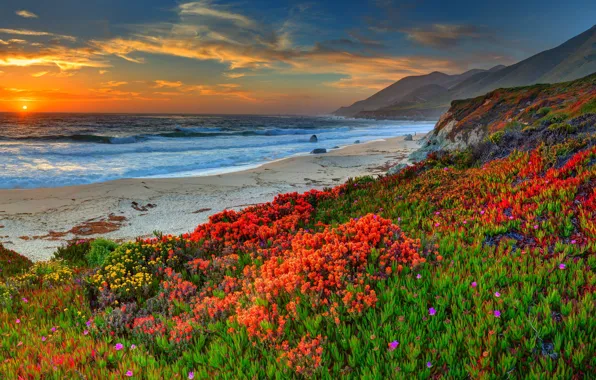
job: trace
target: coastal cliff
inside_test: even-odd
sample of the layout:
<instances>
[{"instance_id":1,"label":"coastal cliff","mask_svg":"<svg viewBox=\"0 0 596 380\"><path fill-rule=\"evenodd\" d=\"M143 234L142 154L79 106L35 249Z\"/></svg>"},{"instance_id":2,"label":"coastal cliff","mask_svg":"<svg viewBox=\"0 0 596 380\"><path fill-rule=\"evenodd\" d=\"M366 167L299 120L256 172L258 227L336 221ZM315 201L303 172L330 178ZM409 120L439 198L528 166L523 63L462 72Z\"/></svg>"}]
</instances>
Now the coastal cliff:
<instances>
[{"instance_id":1,"label":"coastal cliff","mask_svg":"<svg viewBox=\"0 0 596 380\"><path fill-rule=\"evenodd\" d=\"M569 82L554 84L546 84L495 90L485 95L470 99L453 101L448 111L441 116L434 129L423 140L421 149L412 155L413 160L420 160L432 152L442 150L450 151L481 147L485 155L495 155L502 151L509 152L514 149L526 150L534 148L541 143L556 143L569 136L593 131L596 124L596 73L583 78Z\"/></svg>"}]
</instances>

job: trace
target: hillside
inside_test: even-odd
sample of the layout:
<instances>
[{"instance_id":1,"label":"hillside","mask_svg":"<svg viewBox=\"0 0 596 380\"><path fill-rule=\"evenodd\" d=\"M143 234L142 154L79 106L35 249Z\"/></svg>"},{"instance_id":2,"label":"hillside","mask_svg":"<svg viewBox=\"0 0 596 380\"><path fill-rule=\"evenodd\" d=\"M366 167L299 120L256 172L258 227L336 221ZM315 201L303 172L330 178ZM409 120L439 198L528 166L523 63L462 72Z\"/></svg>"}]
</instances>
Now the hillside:
<instances>
[{"instance_id":1,"label":"hillside","mask_svg":"<svg viewBox=\"0 0 596 380\"><path fill-rule=\"evenodd\" d=\"M340 116L352 117L362 111L372 111L398 102L413 91L425 86L436 85L446 88L452 87L474 75L484 71L474 69L458 75L449 75L439 72L434 72L426 75L405 77L395 83L364 100L355 103L348 107L343 107L334 112L335 115Z\"/></svg>"},{"instance_id":2,"label":"hillside","mask_svg":"<svg viewBox=\"0 0 596 380\"><path fill-rule=\"evenodd\" d=\"M470 99L453 101L450 109L440 118L433 131L426 136L423 148L413 156L418 159L422 159L426 153L439 150L449 150L462 149L480 144L488 139L498 143L504 147L508 147L507 153L514 149L528 149L533 148L543 141L559 141L571 135L593 132L591 128L596 120L596 73L584 78L568 82L549 85L545 84L496 90L485 95ZM488 147L484 147L483 154L490 155Z\"/></svg>"},{"instance_id":3,"label":"hillside","mask_svg":"<svg viewBox=\"0 0 596 380\"><path fill-rule=\"evenodd\" d=\"M465 77L448 87L448 95L441 90L434 94L429 92L423 101L418 102L416 106L417 112L413 112L410 104L400 101L409 94L402 94L400 98L379 106L380 102L372 103L367 103L370 107L358 109L358 113L348 115L353 117L388 119L422 118L431 119L447 110L451 100L475 97L499 88L533 85L539 83L558 83L577 79L596 72L596 25L583 33L554 48L535 55L516 64L507 67L499 66L487 71L477 71ZM413 92L423 85L407 90ZM433 82L428 84L442 84ZM382 94L386 89L377 94Z\"/></svg>"},{"instance_id":4,"label":"hillside","mask_svg":"<svg viewBox=\"0 0 596 380\"><path fill-rule=\"evenodd\" d=\"M181 236L161 236L119 244L103 240L76 240L57 251L54 260L34 264L0 245L0 335L0 372L7 378L319 378L585 378L596 372L596 188L596 75L572 82L501 90L476 99L454 102L449 116L438 124L435 137L442 134L448 142L423 161L387 177L354 179L332 189L279 195L273 202L252 206L238 212L230 210L211 216L210 221ZM519 141L523 150L512 152L510 141Z\"/></svg>"}]
</instances>

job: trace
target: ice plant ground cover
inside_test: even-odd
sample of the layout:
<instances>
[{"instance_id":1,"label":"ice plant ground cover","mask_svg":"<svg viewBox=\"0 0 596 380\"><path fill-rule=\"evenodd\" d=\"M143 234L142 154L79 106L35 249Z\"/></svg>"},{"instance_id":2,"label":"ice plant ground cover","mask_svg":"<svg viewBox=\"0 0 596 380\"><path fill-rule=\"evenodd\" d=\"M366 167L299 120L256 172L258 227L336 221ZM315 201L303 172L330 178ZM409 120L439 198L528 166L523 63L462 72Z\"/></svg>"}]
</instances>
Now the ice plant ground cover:
<instances>
[{"instance_id":1,"label":"ice plant ground cover","mask_svg":"<svg viewBox=\"0 0 596 380\"><path fill-rule=\"evenodd\" d=\"M596 372L596 140L593 135L596 118L593 91L586 91L565 110L565 122L550 123L557 104L558 92L532 93L534 123L529 131L499 130L484 143L500 159L486 159L473 147L463 152L435 152L424 161L388 177L355 179L333 189L280 195L272 202L212 216L209 222L182 236L161 236L118 245L105 240L75 241L57 251L54 260L36 263L0 246L0 371L4 378L143 378L147 379L268 378L587 378ZM523 149L503 149L503 143L529 133L535 138ZM502 91L510 101L516 91Z\"/></svg>"},{"instance_id":2,"label":"ice plant ground cover","mask_svg":"<svg viewBox=\"0 0 596 380\"><path fill-rule=\"evenodd\" d=\"M327 191L280 195L275 201L238 212L228 211L211 217L211 222L182 237L162 237L123 244L108 254L101 268L69 265L68 260L34 264L25 275L12 276L1 289L0 331L2 335L0 371L8 378L56 377L117 378L128 376L139 378L288 377L455 377L510 376L582 377L596 371L596 296L596 150L591 139L585 139L517 154L479 166L468 166L462 155L433 156L421 164L380 180L363 178ZM4 257L15 257L3 249L3 272L11 267Z\"/></svg>"}]
</instances>

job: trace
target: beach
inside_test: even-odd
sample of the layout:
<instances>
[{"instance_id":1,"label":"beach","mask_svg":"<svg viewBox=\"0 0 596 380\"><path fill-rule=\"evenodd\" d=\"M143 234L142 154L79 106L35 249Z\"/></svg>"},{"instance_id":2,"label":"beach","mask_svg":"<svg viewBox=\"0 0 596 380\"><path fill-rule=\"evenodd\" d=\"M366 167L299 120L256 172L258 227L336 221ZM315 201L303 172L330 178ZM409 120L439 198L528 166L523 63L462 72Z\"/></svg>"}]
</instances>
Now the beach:
<instances>
[{"instance_id":1,"label":"beach","mask_svg":"<svg viewBox=\"0 0 596 380\"><path fill-rule=\"evenodd\" d=\"M34 260L42 260L50 258L55 249L71 239L104 237L118 241L130 240L140 236L147 237L157 230L166 234L179 234L191 231L198 225L207 221L209 216L225 209L240 209L255 204L271 201L277 194L291 192L302 192L341 184L351 177L385 174L390 167L407 161L408 155L419 147L418 142L424 135L418 134L413 141L406 141L401 137L353 145L316 155L311 154L292 157L267 163L253 169L216 175L178 178L167 178L125 179L87 185L40 189L16 189L0 190L0 243Z\"/></svg>"}]
</instances>

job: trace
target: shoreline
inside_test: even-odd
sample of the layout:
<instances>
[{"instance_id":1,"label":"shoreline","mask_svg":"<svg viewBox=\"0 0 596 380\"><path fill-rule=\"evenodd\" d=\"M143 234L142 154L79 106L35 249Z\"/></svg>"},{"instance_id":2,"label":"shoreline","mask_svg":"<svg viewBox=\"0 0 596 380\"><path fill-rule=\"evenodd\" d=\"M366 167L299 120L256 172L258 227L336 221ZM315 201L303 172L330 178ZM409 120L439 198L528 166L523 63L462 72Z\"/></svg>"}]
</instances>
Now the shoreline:
<instances>
[{"instance_id":1,"label":"shoreline","mask_svg":"<svg viewBox=\"0 0 596 380\"><path fill-rule=\"evenodd\" d=\"M270 201L279 193L300 192L338 185L353 177L384 174L391 167L397 164L407 162L409 154L419 148L418 142L426 134L418 133L414 141L405 141L403 136L351 145L331 150L324 154L297 155L261 164L253 168L219 174L180 177L123 179L93 184L51 188L25 189L0 189L0 243L36 261L48 259L57 247L74 238L91 238L104 237L118 241L131 240L139 236L150 236L156 230L169 234L179 234L193 230L196 226L207 221L209 216L227 209L240 209L251 205Z\"/></svg>"}]
</instances>

